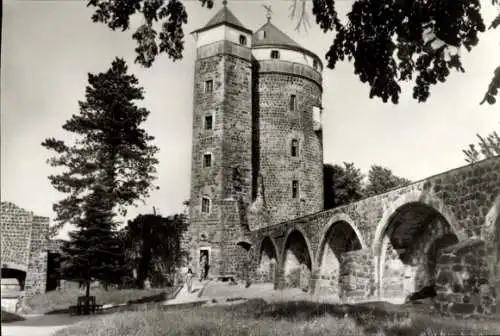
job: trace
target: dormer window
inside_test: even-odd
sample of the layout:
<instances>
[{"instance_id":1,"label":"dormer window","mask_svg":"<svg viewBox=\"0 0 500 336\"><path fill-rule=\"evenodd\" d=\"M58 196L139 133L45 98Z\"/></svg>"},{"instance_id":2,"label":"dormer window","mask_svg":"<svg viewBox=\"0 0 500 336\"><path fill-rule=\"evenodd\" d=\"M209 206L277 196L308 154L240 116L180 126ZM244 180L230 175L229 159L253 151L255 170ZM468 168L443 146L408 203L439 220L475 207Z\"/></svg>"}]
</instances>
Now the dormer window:
<instances>
[{"instance_id":1,"label":"dormer window","mask_svg":"<svg viewBox=\"0 0 500 336\"><path fill-rule=\"evenodd\" d=\"M246 46L247 44L247 40L246 36L242 35L239 36L239 41L240 45L242 45Z\"/></svg>"},{"instance_id":2,"label":"dormer window","mask_svg":"<svg viewBox=\"0 0 500 336\"><path fill-rule=\"evenodd\" d=\"M271 53L271 59L278 59L280 58L279 51L277 50L272 50Z\"/></svg>"},{"instance_id":3,"label":"dormer window","mask_svg":"<svg viewBox=\"0 0 500 336\"><path fill-rule=\"evenodd\" d=\"M266 33L263 29L262 31L260 31L258 35L259 39L263 39L266 38Z\"/></svg>"},{"instance_id":4,"label":"dormer window","mask_svg":"<svg viewBox=\"0 0 500 336\"><path fill-rule=\"evenodd\" d=\"M205 93L209 93L213 92L213 80L209 80L205 81Z\"/></svg>"}]
</instances>

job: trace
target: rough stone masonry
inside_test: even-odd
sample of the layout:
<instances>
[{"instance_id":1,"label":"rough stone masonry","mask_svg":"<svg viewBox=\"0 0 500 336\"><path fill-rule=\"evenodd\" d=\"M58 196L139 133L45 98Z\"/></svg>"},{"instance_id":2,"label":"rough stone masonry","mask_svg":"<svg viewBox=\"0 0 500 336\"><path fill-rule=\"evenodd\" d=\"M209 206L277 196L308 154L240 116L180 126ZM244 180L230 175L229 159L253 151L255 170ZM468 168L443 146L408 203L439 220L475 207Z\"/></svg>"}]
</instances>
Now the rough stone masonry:
<instances>
[{"instance_id":1,"label":"rough stone masonry","mask_svg":"<svg viewBox=\"0 0 500 336\"><path fill-rule=\"evenodd\" d=\"M0 210L1 230L1 257L2 293L2 305L12 305L5 302L15 300L17 307L24 297L28 297L45 292L47 277L47 266L49 218L34 215L33 212L27 211L9 202L2 202ZM13 291L14 296L8 296L9 289L3 284L7 282L3 279L15 279Z\"/></svg>"},{"instance_id":2,"label":"rough stone masonry","mask_svg":"<svg viewBox=\"0 0 500 336\"><path fill-rule=\"evenodd\" d=\"M500 280L500 156L449 171L345 206L323 211L322 168L323 164L322 113L322 63L318 56L298 44L272 24L270 20L255 32L246 28L225 5L205 26L193 32L197 49L194 79L193 135L189 233L185 248L190 251L189 265L197 270L201 254L209 257L210 276L218 278L251 276L256 281L274 283L275 288L298 287L315 295L350 302L364 300L387 300L401 303L411 294L433 289L437 292L434 301L436 309L444 314L462 316L491 314L496 309Z\"/></svg>"}]
</instances>

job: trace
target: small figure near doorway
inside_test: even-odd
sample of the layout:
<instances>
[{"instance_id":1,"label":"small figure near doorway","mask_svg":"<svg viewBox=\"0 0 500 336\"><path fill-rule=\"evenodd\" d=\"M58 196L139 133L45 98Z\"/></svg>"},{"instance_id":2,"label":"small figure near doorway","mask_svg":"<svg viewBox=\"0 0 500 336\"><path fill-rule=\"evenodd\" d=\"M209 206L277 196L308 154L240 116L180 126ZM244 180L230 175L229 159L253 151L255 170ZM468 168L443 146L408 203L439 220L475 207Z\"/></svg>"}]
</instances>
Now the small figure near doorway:
<instances>
[{"instance_id":1,"label":"small figure near doorway","mask_svg":"<svg viewBox=\"0 0 500 336\"><path fill-rule=\"evenodd\" d=\"M208 276L209 265L208 256L208 251L206 250L201 250L200 253L200 281L206 280Z\"/></svg>"},{"instance_id":2,"label":"small figure near doorway","mask_svg":"<svg viewBox=\"0 0 500 336\"><path fill-rule=\"evenodd\" d=\"M188 294L192 292L192 284L194 275L191 269L192 268L189 268L186 275L186 280Z\"/></svg>"}]
</instances>

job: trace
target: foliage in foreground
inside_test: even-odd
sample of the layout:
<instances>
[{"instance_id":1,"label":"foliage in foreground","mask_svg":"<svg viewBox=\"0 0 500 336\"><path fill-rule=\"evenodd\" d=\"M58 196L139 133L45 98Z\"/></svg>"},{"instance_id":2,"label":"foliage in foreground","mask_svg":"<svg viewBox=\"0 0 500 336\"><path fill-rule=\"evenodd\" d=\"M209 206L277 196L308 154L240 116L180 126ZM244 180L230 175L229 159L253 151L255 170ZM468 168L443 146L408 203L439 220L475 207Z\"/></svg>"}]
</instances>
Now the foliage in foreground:
<instances>
[{"instance_id":1,"label":"foliage in foreground","mask_svg":"<svg viewBox=\"0 0 500 336\"><path fill-rule=\"evenodd\" d=\"M261 300L252 300L243 304L226 307L197 308L162 311L158 309L122 313L102 317L80 323L58 332L55 336L85 336L89 335L102 336L140 335L146 336L175 335L303 335L421 335L447 335L496 334L499 330L485 324L475 324L470 321L460 321L447 326L433 320L414 317L406 312L391 312L375 309L369 305L349 306L321 304L306 302L281 302L268 304Z\"/></svg>"},{"instance_id":2,"label":"foliage in foreground","mask_svg":"<svg viewBox=\"0 0 500 336\"><path fill-rule=\"evenodd\" d=\"M453 0L435 1L419 0L373 1L355 0L345 22L339 17L335 0L312 0L312 11L317 23L325 33L332 31L336 33L329 50L325 56L328 67L333 69L339 61L353 60L354 71L360 81L370 86L370 98L379 96L384 102L391 101L398 104L401 88L400 83L413 82L413 98L424 103L430 95L430 87L440 82L445 82L452 71L465 72L461 60L461 49L471 50L479 43L479 35L487 29L480 11L481 7L481 0ZM184 48L184 35L183 26L187 23L188 14L182 0L129 0L126 7L120 1L108 0L89 0L88 5L96 8L91 20L107 25L112 30L120 29L124 31L130 29L130 18L136 14L142 16L142 24L131 36L137 41L136 54L136 62L146 67L151 67L157 55L165 52L173 61L182 59ZM495 71L481 104L487 102L494 105L500 86L500 65ZM295 4L300 1L303 5L299 17L299 21L307 21L306 0L293 0ZM500 13L487 28L496 29L500 24ZM214 0L198 0L202 6L213 7ZM493 7L500 8L500 0L490 0ZM292 6L292 15L295 16L296 6ZM160 30L155 26L161 24Z\"/></svg>"},{"instance_id":3,"label":"foliage in foreground","mask_svg":"<svg viewBox=\"0 0 500 336\"><path fill-rule=\"evenodd\" d=\"M50 312L61 311L67 310L71 306L76 305L78 296L85 295L85 290L74 287L60 291L56 290L31 297L26 299L25 305L23 309L25 313L36 314L42 314ZM96 297L97 304L122 304L132 300L136 300L164 293L169 294L174 290L173 288L153 289L142 290L134 289L110 289L106 291L102 288L96 288L92 290L92 295Z\"/></svg>"}]
</instances>

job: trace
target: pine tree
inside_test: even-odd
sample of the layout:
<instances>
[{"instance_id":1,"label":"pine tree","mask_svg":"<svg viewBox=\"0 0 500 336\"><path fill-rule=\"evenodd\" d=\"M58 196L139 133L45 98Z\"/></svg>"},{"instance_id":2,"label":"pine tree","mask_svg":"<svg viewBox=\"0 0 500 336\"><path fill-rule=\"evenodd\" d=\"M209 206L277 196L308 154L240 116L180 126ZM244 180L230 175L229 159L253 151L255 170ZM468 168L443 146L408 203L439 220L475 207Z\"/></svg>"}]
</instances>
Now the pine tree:
<instances>
[{"instance_id":1,"label":"pine tree","mask_svg":"<svg viewBox=\"0 0 500 336\"><path fill-rule=\"evenodd\" d=\"M158 149L149 143L154 139L139 127L146 119L149 114L148 110L136 106L134 101L144 99L143 91L134 75L127 74L127 66L124 60L118 58L113 61L110 69L103 73L87 75L89 84L86 88L85 101L79 102L80 112L74 115L63 125L63 129L77 137L73 144L68 145L64 141L48 138L42 144L45 148L55 151L56 155L47 161L54 167L65 168L62 173L48 177L55 189L69 195L52 206L57 215L54 233L66 224L72 224L78 229L70 234L70 241L63 246L62 276L67 279L77 280L86 284L86 294L89 295L91 281L117 282L121 275L122 251L116 230L118 223L115 218L117 213L126 214L126 208L147 197L152 189L156 171L155 166L158 162L155 156Z\"/></svg>"}]
</instances>

